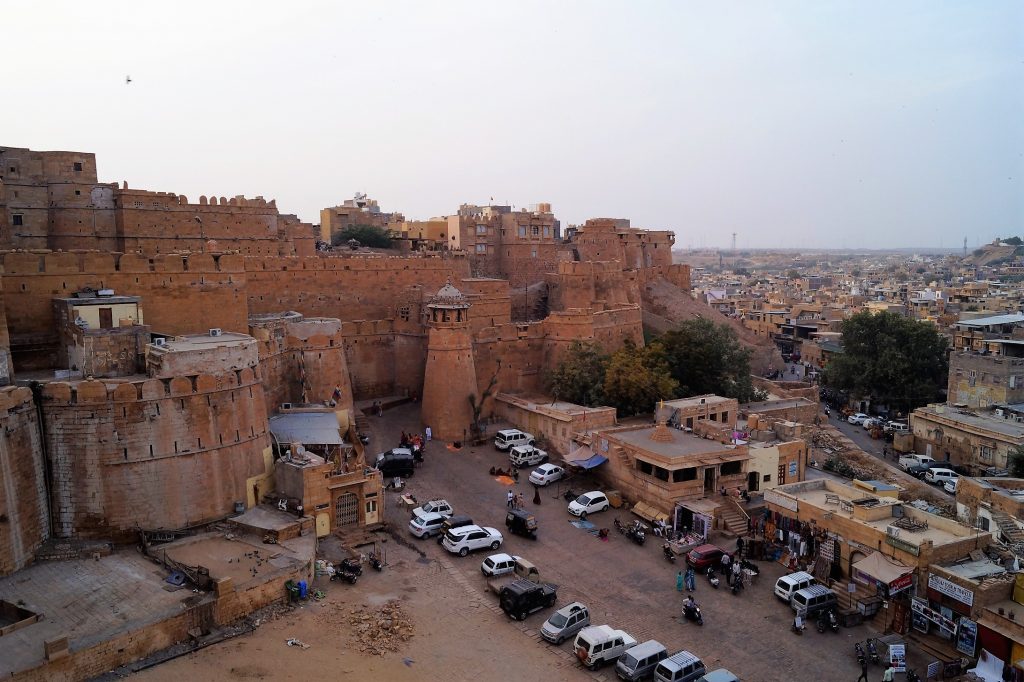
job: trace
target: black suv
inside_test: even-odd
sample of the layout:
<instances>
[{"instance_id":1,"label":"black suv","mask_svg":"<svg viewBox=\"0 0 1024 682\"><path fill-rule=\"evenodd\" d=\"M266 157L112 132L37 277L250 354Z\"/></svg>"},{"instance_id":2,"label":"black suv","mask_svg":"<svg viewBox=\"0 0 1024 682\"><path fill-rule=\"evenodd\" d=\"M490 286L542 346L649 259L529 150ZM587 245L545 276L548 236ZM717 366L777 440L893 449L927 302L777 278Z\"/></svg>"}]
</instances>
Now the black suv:
<instances>
[{"instance_id":1,"label":"black suv","mask_svg":"<svg viewBox=\"0 0 1024 682\"><path fill-rule=\"evenodd\" d=\"M436 543L441 544L446 533L451 529L474 524L472 518L466 515L454 515L448 518L440 525L439 532Z\"/></svg>"},{"instance_id":2,"label":"black suv","mask_svg":"<svg viewBox=\"0 0 1024 682\"><path fill-rule=\"evenodd\" d=\"M519 579L502 588L499 594L500 605L503 611L512 618L522 621L529 615L544 608L552 607L556 602L557 596L557 585L545 583L536 583L529 580Z\"/></svg>"},{"instance_id":3,"label":"black suv","mask_svg":"<svg viewBox=\"0 0 1024 682\"><path fill-rule=\"evenodd\" d=\"M379 454L376 461L376 468L382 472L383 476L390 478L395 476L410 477L414 475L414 459L410 450L403 448L396 448L389 451Z\"/></svg>"}]
</instances>

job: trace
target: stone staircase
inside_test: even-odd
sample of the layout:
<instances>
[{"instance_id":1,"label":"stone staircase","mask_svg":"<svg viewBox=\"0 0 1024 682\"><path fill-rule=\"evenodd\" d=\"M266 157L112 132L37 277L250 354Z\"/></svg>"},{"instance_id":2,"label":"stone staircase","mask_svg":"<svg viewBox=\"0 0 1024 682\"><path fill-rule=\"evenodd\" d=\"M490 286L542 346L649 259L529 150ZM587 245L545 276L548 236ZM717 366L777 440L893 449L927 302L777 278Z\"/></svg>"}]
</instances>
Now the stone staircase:
<instances>
[{"instance_id":1,"label":"stone staircase","mask_svg":"<svg viewBox=\"0 0 1024 682\"><path fill-rule=\"evenodd\" d=\"M1024 532L1011 517L1003 512L991 509L990 513L1006 543L1012 545L1024 543Z\"/></svg>"},{"instance_id":2,"label":"stone staircase","mask_svg":"<svg viewBox=\"0 0 1024 682\"><path fill-rule=\"evenodd\" d=\"M719 508L723 529L735 535L740 536L746 535L748 528L748 516L731 497L723 498L723 503Z\"/></svg>"}]
</instances>

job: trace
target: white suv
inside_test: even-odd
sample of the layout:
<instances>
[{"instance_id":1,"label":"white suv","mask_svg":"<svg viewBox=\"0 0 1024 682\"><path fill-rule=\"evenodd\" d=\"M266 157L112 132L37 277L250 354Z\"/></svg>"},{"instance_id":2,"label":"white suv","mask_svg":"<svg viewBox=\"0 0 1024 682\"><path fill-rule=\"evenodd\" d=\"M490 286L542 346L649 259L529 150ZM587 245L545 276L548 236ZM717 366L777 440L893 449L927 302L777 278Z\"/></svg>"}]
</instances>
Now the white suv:
<instances>
[{"instance_id":1,"label":"white suv","mask_svg":"<svg viewBox=\"0 0 1024 682\"><path fill-rule=\"evenodd\" d=\"M453 509L446 499L435 499L424 503L413 510L414 516L419 517L429 514L439 514L446 517L450 517L453 513Z\"/></svg>"},{"instance_id":2,"label":"white suv","mask_svg":"<svg viewBox=\"0 0 1024 682\"><path fill-rule=\"evenodd\" d=\"M533 435L516 429L500 430L496 435L494 442L496 449L503 451L507 451L512 447L520 445L534 445L535 439Z\"/></svg>"},{"instance_id":3,"label":"white suv","mask_svg":"<svg viewBox=\"0 0 1024 682\"><path fill-rule=\"evenodd\" d=\"M442 544L446 550L464 557L471 551L488 548L496 551L504 539L500 532L493 528L470 525L451 529L445 533Z\"/></svg>"}]
</instances>

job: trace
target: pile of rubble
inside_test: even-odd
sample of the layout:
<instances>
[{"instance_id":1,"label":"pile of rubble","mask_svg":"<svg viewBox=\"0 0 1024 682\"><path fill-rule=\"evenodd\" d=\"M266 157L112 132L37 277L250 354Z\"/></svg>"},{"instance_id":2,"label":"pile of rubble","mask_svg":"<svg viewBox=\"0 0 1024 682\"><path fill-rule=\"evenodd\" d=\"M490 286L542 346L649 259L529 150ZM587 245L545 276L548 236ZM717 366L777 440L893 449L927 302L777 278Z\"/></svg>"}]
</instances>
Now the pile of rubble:
<instances>
[{"instance_id":1,"label":"pile of rubble","mask_svg":"<svg viewBox=\"0 0 1024 682\"><path fill-rule=\"evenodd\" d=\"M362 652L375 655L383 655L387 652L397 652L402 644L414 636L414 626L403 610L399 600L391 600L374 612L368 612L365 606L352 609L349 614L349 622L358 647Z\"/></svg>"}]
</instances>

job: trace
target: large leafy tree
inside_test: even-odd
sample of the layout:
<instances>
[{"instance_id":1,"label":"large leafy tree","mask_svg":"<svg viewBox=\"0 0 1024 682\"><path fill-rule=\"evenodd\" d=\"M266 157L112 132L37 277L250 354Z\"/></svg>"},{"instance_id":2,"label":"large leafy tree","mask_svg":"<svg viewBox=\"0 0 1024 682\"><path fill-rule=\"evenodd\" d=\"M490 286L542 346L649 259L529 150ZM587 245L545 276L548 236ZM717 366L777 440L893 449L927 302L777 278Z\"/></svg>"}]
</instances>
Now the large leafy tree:
<instances>
[{"instance_id":1,"label":"large leafy tree","mask_svg":"<svg viewBox=\"0 0 1024 682\"><path fill-rule=\"evenodd\" d=\"M823 382L831 388L844 391L858 397L868 397L906 412L938 399L947 382L948 364L947 342L932 324L908 319L896 314L885 312L877 314L862 312L844 321L842 327L843 352L832 359L824 372Z\"/></svg>"},{"instance_id":2,"label":"large leafy tree","mask_svg":"<svg viewBox=\"0 0 1024 682\"><path fill-rule=\"evenodd\" d=\"M606 402L617 409L620 414L632 415L651 412L659 400L670 399L676 396L678 391L678 383L672 378L663 346L656 342L640 348L628 340L625 345L610 357L604 376L603 392Z\"/></svg>"},{"instance_id":3,"label":"large leafy tree","mask_svg":"<svg viewBox=\"0 0 1024 682\"><path fill-rule=\"evenodd\" d=\"M387 249L393 246L386 230L372 225L358 224L347 227L332 235L331 243L335 246L345 246L349 240L356 240L362 246Z\"/></svg>"},{"instance_id":4,"label":"large leafy tree","mask_svg":"<svg viewBox=\"0 0 1024 682\"><path fill-rule=\"evenodd\" d=\"M606 369L609 361L609 356L603 353L600 347L595 343L575 340L567 349L561 361L547 377L545 382L548 392L558 399L590 407L595 407L604 404L603 387Z\"/></svg>"},{"instance_id":5,"label":"large leafy tree","mask_svg":"<svg viewBox=\"0 0 1024 682\"><path fill-rule=\"evenodd\" d=\"M686 321L659 337L657 341L663 347L672 378L677 382L682 396L714 394L735 398L741 402L748 402L759 397L752 384L750 373L750 350L741 345L734 330L726 324L716 324L710 320L700 318Z\"/></svg>"}]
</instances>

